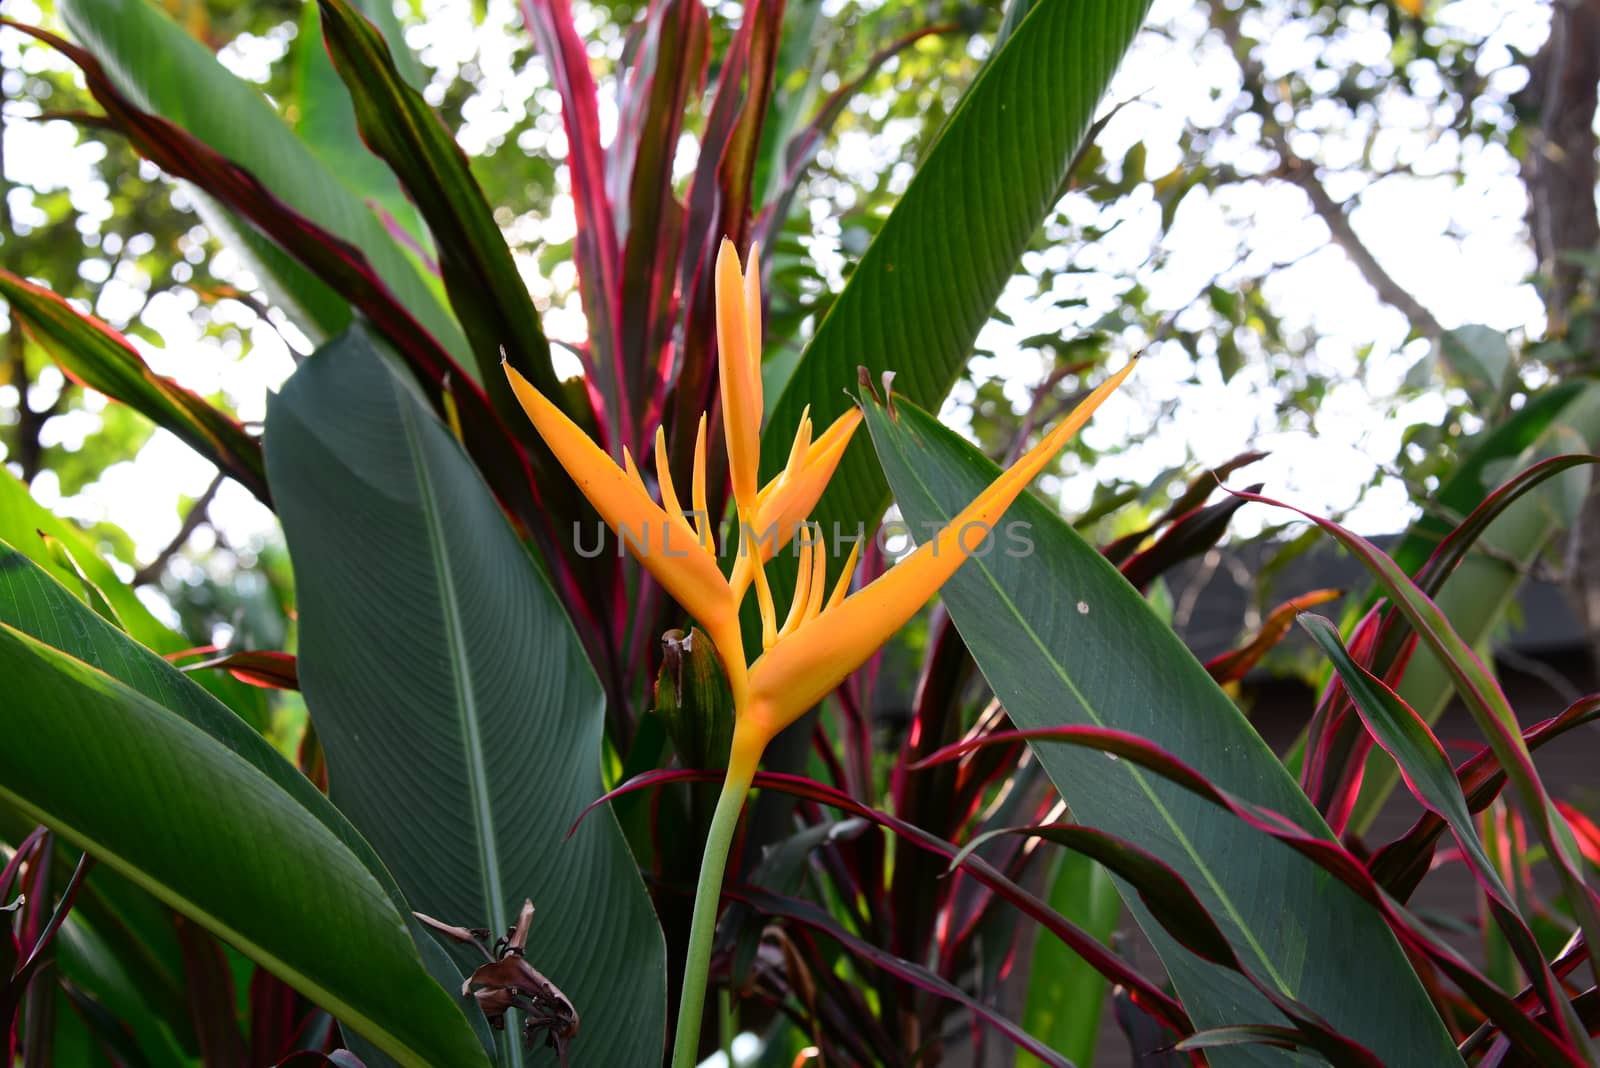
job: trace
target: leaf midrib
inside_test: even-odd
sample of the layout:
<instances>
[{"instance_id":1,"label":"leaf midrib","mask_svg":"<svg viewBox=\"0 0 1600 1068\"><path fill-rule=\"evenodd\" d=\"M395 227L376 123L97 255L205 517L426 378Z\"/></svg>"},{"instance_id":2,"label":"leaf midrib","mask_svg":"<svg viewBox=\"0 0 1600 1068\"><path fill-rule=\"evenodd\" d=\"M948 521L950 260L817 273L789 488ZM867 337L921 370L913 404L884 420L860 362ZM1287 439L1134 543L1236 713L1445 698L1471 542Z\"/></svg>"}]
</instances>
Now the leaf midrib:
<instances>
[{"instance_id":1,"label":"leaf midrib","mask_svg":"<svg viewBox=\"0 0 1600 1068\"><path fill-rule=\"evenodd\" d=\"M432 483L431 468L417 432L415 412L409 404L397 404L407 447L414 460L412 465L427 530L427 540L438 578L439 594L444 611L441 620L456 697L456 711L461 728L482 887L488 912L487 920L492 931L508 931L493 812L476 698L472 685L472 669L463 638L464 626L437 500ZM512 1068L521 1068L523 1061L520 1042L499 1043Z\"/></svg>"}]
</instances>

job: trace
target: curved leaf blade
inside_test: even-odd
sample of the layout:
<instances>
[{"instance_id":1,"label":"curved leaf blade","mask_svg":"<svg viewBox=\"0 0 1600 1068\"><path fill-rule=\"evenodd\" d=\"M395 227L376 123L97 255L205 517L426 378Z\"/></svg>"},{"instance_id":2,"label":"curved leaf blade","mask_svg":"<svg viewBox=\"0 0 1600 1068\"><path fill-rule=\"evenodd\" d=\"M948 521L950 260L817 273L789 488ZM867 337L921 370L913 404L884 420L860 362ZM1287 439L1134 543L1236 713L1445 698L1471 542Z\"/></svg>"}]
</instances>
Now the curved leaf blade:
<instances>
[{"instance_id":1,"label":"curved leaf blade","mask_svg":"<svg viewBox=\"0 0 1600 1068\"><path fill-rule=\"evenodd\" d=\"M70 551L79 574L103 593L125 631L141 645L160 653L175 653L191 647L192 642L171 630L153 616L132 588L123 583L101 554L90 533L52 514L31 496L28 488L8 470L0 470L0 540L29 558L55 580L76 589L77 577L53 554L39 533L48 535ZM267 718L263 695L227 676L211 676L201 684L254 727L265 728Z\"/></svg>"},{"instance_id":2,"label":"curved leaf blade","mask_svg":"<svg viewBox=\"0 0 1600 1068\"><path fill-rule=\"evenodd\" d=\"M482 1050L454 1001L424 969L402 913L372 875L340 840L260 771L198 728L138 692L8 626L0 625L0 667L9 687L6 728L31 744L0 747L0 796L224 939L326 1008L403 1065L485 1064Z\"/></svg>"},{"instance_id":3,"label":"curved leaf blade","mask_svg":"<svg viewBox=\"0 0 1600 1068\"><path fill-rule=\"evenodd\" d=\"M1041 1037L1076 1064L1086 1068L1092 1061L1097 1043L1108 981L1087 963L1054 941L1041 939L1034 944L1022 1025L1026 1030ZM1102 942L1110 943L1121 915L1121 903L1113 884L1102 868L1081 854L1069 853L1062 856L1047 899L1051 908L1075 922ZM1034 1068L1038 1062L1025 1053L1018 1056L1018 1068Z\"/></svg>"},{"instance_id":4,"label":"curved leaf blade","mask_svg":"<svg viewBox=\"0 0 1600 1068\"><path fill-rule=\"evenodd\" d=\"M1450 623L1444 613L1395 562L1368 541L1327 519L1265 497L1248 493L1240 496L1295 512L1314 523L1337 540L1366 569L1446 670L1459 697L1481 730L1520 801L1524 815L1545 844L1572 909L1589 944L1600 944L1600 894L1586 884L1576 840L1539 776L1517 718L1494 675Z\"/></svg>"},{"instance_id":5,"label":"curved leaf blade","mask_svg":"<svg viewBox=\"0 0 1600 1068\"><path fill-rule=\"evenodd\" d=\"M328 50L353 102L362 138L394 171L425 218L437 242L442 274L449 296L476 355L478 374L505 414L519 416L499 368L502 354L548 396L562 396L536 308L464 153L418 90L404 79L380 31L346 0L320 0L322 27Z\"/></svg>"},{"instance_id":6,"label":"curved leaf blade","mask_svg":"<svg viewBox=\"0 0 1600 1068\"><path fill-rule=\"evenodd\" d=\"M1390 893L1403 902L1409 898L1428 871L1438 837L1446 829L1445 820L1428 811L1404 835L1381 848L1368 863L1373 876ZM1467 795L1470 810L1475 813L1483 810L1499 795L1508 780L1492 749L1486 746L1456 769L1458 779ZM1577 700L1561 713L1529 728L1523 735L1531 753L1569 731L1600 719L1600 693Z\"/></svg>"},{"instance_id":7,"label":"curved leaf blade","mask_svg":"<svg viewBox=\"0 0 1600 1068\"><path fill-rule=\"evenodd\" d=\"M415 208L407 198L393 172L362 142L350 94L336 72L324 44L319 9L315 4L306 4L302 9L290 57L295 110L294 131L327 168L363 199L371 202L396 239L418 256L429 273L436 273L432 240ZM392 7L378 0L356 0L356 7L375 24L391 47L396 66L407 83L417 87L426 83L421 67L404 43L403 28Z\"/></svg>"},{"instance_id":8,"label":"curved leaf blade","mask_svg":"<svg viewBox=\"0 0 1600 1068\"><path fill-rule=\"evenodd\" d=\"M1416 573L1457 524L1457 517L1472 514L1493 492L1499 479L1492 472L1509 461L1520 469L1551 450L1565 452L1600 446L1600 384L1573 379L1538 395L1489 434L1431 500L1429 513L1417 521L1394 552L1394 558L1407 573ZM1427 590L1467 643L1477 645L1489 635L1512 602L1529 567L1566 523L1541 495L1537 494L1514 503L1488 525L1475 544L1483 551L1466 554L1441 587ZM1454 691L1446 671L1430 650L1419 649L1397 691L1430 725L1438 720ZM1369 756L1360 797L1349 828L1359 834L1367 829L1398 781L1398 772L1385 754Z\"/></svg>"},{"instance_id":9,"label":"curved leaf blade","mask_svg":"<svg viewBox=\"0 0 1600 1068\"><path fill-rule=\"evenodd\" d=\"M995 550L965 563L943 590L946 605L983 672L1019 728L1039 728L1071 724L1116 728L1147 739L1190 765L1227 793L1288 817L1306 834L1331 842L1331 833L1291 777L1222 691L1112 565L1040 502L1024 494L1005 522L1026 523L1034 551L1024 558ZM1186 790L1118 759L1042 746L1034 750L1077 819L1145 848L1192 887L1248 968L1388 1063L1457 1064L1460 1058L1395 938L1378 914L1307 859L1272 842L1225 812L1194 804ZM945 522L995 478L996 467L926 413L896 398L894 413L868 400L865 419L901 509L914 530ZM1191 1015L1201 1029L1274 1020L1277 1013L1262 995L1231 971L1205 963L1164 935L1140 902L1122 887L1125 901L1155 942ZM1288 1055L1249 1047L1214 1053L1219 1065L1279 1063ZM1347 982L1351 973L1368 977L1362 984Z\"/></svg>"},{"instance_id":10,"label":"curved leaf blade","mask_svg":"<svg viewBox=\"0 0 1600 1068\"><path fill-rule=\"evenodd\" d=\"M865 804L838 789L801 776L758 771L754 786L837 808L878 825L928 853L962 869L1055 935L1091 968L1127 989L1140 1008L1178 1034L1194 1030L1180 1005L1074 921L1058 913L971 851L964 851L913 824ZM643 773L623 783L591 805L592 809L619 796L672 783L721 782L723 772L691 769L666 769Z\"/></svg>"},{"instance_id":11,"label":"curved leaf blade","mask_svg":"<svg viewBox=\"0 0 1600 1068\"><path fill-rule=\"evenodd\" d=\"M87 607L37 565L15 549L0 540L0 623L107 674L201 731L263 775L333 834L386 890L401 915L406 915L406 905L389 874L367 843L331 802L254 728L160 656L143 647Z\"/></svg>"},{"instance_id":12,"label":"curved leaf blade","mask_svg":"<svg viewBox=\"0 0 1600 1068\"><path fill-rule=\"evenodd\" d=\"M1072 1068L1071 1062L1050 1049L1009 1019L926 967L899 957L848 931L826 910L807 900L779 895L752 884L727 888L725 895L730 899L750 906L764 915L787 920L831 938L853 956L914 986L965 1006L982 1023L998 1031L1017 1046L1056 1068Z\"/></svg>"},{"instance_id":13,"label":"curved leaf blade","mask_svg":"<svg viewBox=\"0 0 1600 1068\"><path fill-rule=\"evenodd\" d=\"M1395 761L1409 790L1426 809L1447 822L1466 862L1486 894L1491 911L1522 967L1571 1040L1580 1047L1586 1040L1534 936L1478 834L1471 816L1468 800L1442 747L1426 723L1381 680L1358 664L1345 647L1335 626L1323 616L1301 615L1299 623L1331 660L1369 731Z\"/></svg>"},{"instance_id":14,"label":"curved leaf blade","mask_svg":"<svg viewBox=\"0 0 1600 1068\"><path fill-rule=\"evenodd\" d=\"M131 407L175 435L270 506L259 440L251 437L235 419L171 379L155 374L126 338L98 319L78 311L55 293L0 268L0 292L18 318L73 379Z\"/></svg>"},{"instance_id":15,"label":"curved leaf blade","mask_svg":"<svg viewBox=\"0 0 1600 1068\"><path fill-rule=\"evenodd\" d=\"M327 756L332 796L385 860L414 908L446 922L505 930L526 897L537 907L527 958L572 1000L584 1022L572 1054L579 1063L644 1064L659 1058L665 1033L665 954L660 930L620 830L609 814L566 839L571 818L600 791L601 689L557 600L456 440L386 365L365 334L353 330L305 362L269 408L265 454L301 597L300 682Z\"/></svg>"}]
</instances>

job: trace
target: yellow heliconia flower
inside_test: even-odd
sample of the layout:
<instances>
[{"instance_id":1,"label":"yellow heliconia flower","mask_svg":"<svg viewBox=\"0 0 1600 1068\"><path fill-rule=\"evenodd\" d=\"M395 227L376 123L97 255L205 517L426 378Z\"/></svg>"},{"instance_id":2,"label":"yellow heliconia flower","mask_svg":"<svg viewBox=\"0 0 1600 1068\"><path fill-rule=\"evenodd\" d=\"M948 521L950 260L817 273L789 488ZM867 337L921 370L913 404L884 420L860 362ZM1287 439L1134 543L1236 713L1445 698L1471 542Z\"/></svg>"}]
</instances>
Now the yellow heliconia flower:
<instances>
[{"instance_id":1,"label":"yellow heliconia flower","mask_svg":"<svg viewBox=\"0 0 1600 1068\"><path fill-rule=\"evenodd\" d=\"M820 601L821 566L811 584L806 582L806 558L802 547L800 580L791 617L799 616L750 668L748 703L735 723L735 760L762 752L769 740L832 690L892 637L941 587L994 530L1008 508L1130 373L1135 363L1131 362L1099 386L1062 421L934 536L866 587L844 597L846 578L824 607Z\"/></svg>"},{"instance_id":2,"label":"yellow heliconia flower","mask_svg":"<svg viewBox=\"0 0 1600 1068\"><path fill-rule=\"evenodd\" d=\"M759 251L753 247L748 268L742 270L733 243L723 240L715 269L720 388L739 543L731 576L723 576L706 504L705 419L700 420L694 459L691 512L682 508L669 470L663 433L658 429L654 453L662 503L656 504L627 451L621 468L572 421L513 368L505 366L514 391L534 425L578 487L637 559L710 636L727 671L736 711L734 766L750 773L773 737L829 692L887 641L937 592L1010 506L1132 370L1131 362L1097 389L938 534L867 587L848 593L860 546L853 549L828 590L827 558L821 532L806 521L861 421L860 409L851 410L816 438L808 410L803 414L784 471L758 490L762 407ZM798 542L799 578L788 613L780 624L765 577L763 564L792 541ZM739 620L740 603L754 584L763 625L763 654L747 666Z\"/></svg>"},{"instance_id":3,"label":"yellow heliconia flower","mask_svg":"<svg viewBox=\"0 0 1600 1068\"><path fill-rule=\"evenodd\" d=\"M709 635L727 672L735 710L734 738L723 789L711 824L697 887L672 1065L687 1068L694 1064L719 893L726 860L742 805L766 747L775 736L831 691L893 636L940 588L998 523L1008 508L1133 369L1132 362L1099 386L1063 421L927 542L863 589L849 593L860 547L858 540L829 587L828 561L821 529L807 521L861 421L860 409L852 409L815 438L808 408L802 415L784 471L758 489L762 403L759 250L754 247L743 270L732 243L724 240L715 267L719 378L729 472L739 529L732 575L723 576L706 501L706 422L701 416L695 449L689 513L682 508L669 468L663 431L657 430L654 453L661 504L655 502L626 449L621 467L508 364L505 369L515 394L552 452L599 514L648 571ZM793 540L798 557L798 581L785 617L780 624L763 564ZM760 609L763 653L746 664L739 606L753 584Z\"/></svg>"}]
</instances>

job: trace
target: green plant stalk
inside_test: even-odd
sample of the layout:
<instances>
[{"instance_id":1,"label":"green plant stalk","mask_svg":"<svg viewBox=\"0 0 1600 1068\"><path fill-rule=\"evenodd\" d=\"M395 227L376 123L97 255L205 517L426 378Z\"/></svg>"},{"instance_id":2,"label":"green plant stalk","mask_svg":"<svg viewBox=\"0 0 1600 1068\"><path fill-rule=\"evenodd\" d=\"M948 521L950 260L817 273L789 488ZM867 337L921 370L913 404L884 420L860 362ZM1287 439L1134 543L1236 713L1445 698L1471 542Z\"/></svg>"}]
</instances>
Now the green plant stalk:
<instances>
[{"instance_id":1,"label":"green plant stalk","mask_svg":"<svg viewBox=\"0 0 1600 1068\"><path fill-rule=\"evenodd\" d=\"M712 818L697 884L671 1064L673 1068L695 1068L709 969L725 867L743 806L753 780L755 767L753 762L734 761L727 774Z\"/></svg>"}]
</instances>

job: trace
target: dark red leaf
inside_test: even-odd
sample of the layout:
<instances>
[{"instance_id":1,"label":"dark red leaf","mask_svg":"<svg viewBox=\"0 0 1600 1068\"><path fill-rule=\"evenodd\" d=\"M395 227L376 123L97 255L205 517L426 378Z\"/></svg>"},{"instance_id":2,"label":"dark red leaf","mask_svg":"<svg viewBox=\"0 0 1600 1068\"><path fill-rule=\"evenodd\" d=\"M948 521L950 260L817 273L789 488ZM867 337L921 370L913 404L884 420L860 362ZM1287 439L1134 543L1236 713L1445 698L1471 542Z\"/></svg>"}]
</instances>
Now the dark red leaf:
<instances>
[{"instance_id":1,"label":"dark red leaf","mask_svg":"<svg viewBox=\"0 0 1600 1068\"><path fill-rule=\"evenodd\" d=\"M1555 807L1534 766L1515 715L1497 681L1470 646L1457 633L1434 602L1393 561L1365 539L1324 518L1249 492L1231 491L1241 498L1290 509L1310 520L1340 541L1372 574L1396 608L1437 657L1494 752L1521 801L1523 813L1549 851L1572 908L1590 943L1600 942L1600 898L1585 883L1571 832Z\"/></svg>"},{"instance_id":2,"label":"dark red leaf","mask_svg":"<svg viewBox=\"0 0 1600 1068\"><path fill-rule=\"evenodd\" d=\"M1258 451L1246 451L1192 479L1183 493L1155 520L1144 528L1117 539L1102 549L1102 554L1119 567L1133 555L1144 541L1168 524L1200 508L1223 480L1236 471L1267 457L1269 453ZM1092 143L1092 137L1084 143Z\"/></svg>"},{"instance_id":3,"label":"dark red leaf","mask_svg":"<svg viewBox=\"0 0 1600 1068\"><path fill-rule=\"evenodd\" d=\"M713 301L715 252L725 236L744 253L750 245L753 178L761 132L770 101L778 40L783 21L784 0L752 0L743 7L743 18L724 56L715 94L700 140L700 154L688 190L683 251L678 278L683 301L684 340L674 385L673 440L673 469L687 471L694 445L694 428L702 413L712 413L708 460L711 470L720 470L723 445L715 413L717 406ZM722 486L714 487L710 508L715 515L721 507Z\"/></svg>"},{"instance_id":4,"label":"dark red leaf","mask_svg":"<svg viewBox=\"0 0 1600 1068\"><path fill-rule=\"evenodd\" d=\"M1458 986L1525 1051L1540 1058L1540 1064L1578 1066L1584 1062L1570 1046L1528 1018L1516 1003L1385 893L1358 859L1338 843L1307 833L1284 816L1236 798L1217 787L1175 756L1139 737L1124 732L1101 728L1065 726L1035 730L1006 732L948 747L921 762L922 767L960 758L974 748L1022 739L1080 745L1131 760L1230 812L1250 826L1290 846L1341 881L1381 913L1406 949L1431 961Z\"/></svg>"},{"instance_id":5,"label":"dark red leaf","mask_svg":"<svg viewBox=\"0 0 1600 1068\"><path fill-rule=\"evenodd\" d=\"M1578 1043L1579 1027L1532 931L1528 926L1477 833L1466 798L1442 746L1423 720L1385 683L1356 663L1344 648L1335 625L1318 615L1301 615L1300 622L1333 663L1369 732L1394 760L1410 792L1427 810L1447 821L1468 866L1486 896L1492 914L1517 959L1538 989L1546 1007L1557 1011L1556 1018L1568 1040Z\"/></svg>"},{"instance_id":6,"label":"dark red leaf","mask_svg":"<svg viewBox=\"0 0 1600 1068\"><path fill-rule=\"evenodd\" d=\"M299 685L296 658L291 654L274 651L238 651L196 663L180 665L180 670L186 673L206 669L223 669L242 682L265 688L298 691Z\"/></svg>"},{"instance_id":7,"label":"dark red leaf","mask_svg":"<svg viewBox=\"0 0 1600 1068\"><path fill-rule=\"evenodd\" d=\"M627 227L622 254L619 305L628 311L622 318L622 371L634 388L642 391L648 382L651 401L637 426L629 427L623 439L638 454L643 436L659 421L661 404L675 358L671 345L685 214L673 190L673 166L687 111L703 90L709 39L707 12L701 0L657 0L648 10L641 41L625 95L623 122L613 149L618 174L627 182Z\"/></svg>"},{"instance_id":8,"label":"dark red leaf","mask_svg":"<svg viewBox=\"0 0 1600 1068\"><path fill-rule=\"evenodd\" d=\"M202 1061L209 1068L250 1068L246 1046L238 1024L233 976L224 948L212 935L183 917L175 915L174 920L184 963L185 985L191 1019L199 1042Z\"/></svg>"},{"instance_id":9,"label":"dark red leaf","mask_svg":"<svg viewBox=\"0 0 1600 1068\"><path fill-rule=\"evenodd\" d=\"M1050 909L1043 901L1005 877L984 859L971 855L961 858L960 868L997 893L1024 914L1038 922L1107 978L1128 988L1141 1007L1182 1035L1194 1030L1181 1006L1095 939ZM918 827L866 805L836 789L802 776L759 772L754 784L757 788L777 790L860 816L889 830L921 848L949 861L960 857L958 848ZM578 822L599 806L623 795L672 783L722 781L722 771L668 769L637 776L593 802L578 817Z\"/></svg>"},{"instance_id":10,"label":"dark red leaf","mask_svg":"<svg viewBox=\"0 0 1600 1068\"><path fill-rule=\"evenodd\" d=\"M1229 522L1243 503L1230 498L1211 505L1197 508L1175 519L1153 544L1121 565L1120 569L1126 579L1138 589L1143 590L1158 576L1185 560L1201 555L1215 546L1226 533ZM1252 490L1259 490L1262 486L1258 483Z\"/></svg>"},{"instance_id":11,"label":"dark red leaf","mask_svg":"<svg viewBox=\"0 0 1600 1068\"><path fill-rule=\"evenodd\" d=\"M1046 1063L1063 1068L1072 1068L1071 1062L1029 1035L1014 1023L927 968L891 954L843 929L829 913L808 901L776 895L758 887L740 886L725 890L726 897L749 905L766 915L786 919L832 938L857 958L915 986L965 1006L980 1019Z\"/></svg>"},{"instance_id":12,"label":"dark red leaf","mask_svg":"<svg viewBox=\"0 0 1600 1068\"><path fill-rule=\"evenodd\" d=\"M554 86L561 100L563 126L568 143L567 162L576 218L576 260L580 294L589 327L588 380L599 392L604 413L602 427L618 429L634 425L629 386L622 363L621 333L623 316L619 302L620 252L612 205L605 186L605 160L599 141L600 129L598 95L585 45L574 26L570 0L520 0L524 21L546 59ZM607 442L614 455L620 453L621 438Z\"/></svg>"},{"instance_id":13,"label":"dark red leaf","mask_svg":"<svg viewBox=\"0 0 1600 1068\"><path fill-rule=\"evenodd\" d=\"M1445 828L1444 822L1432 813L1425 813L1405 835L1379 850L1368 865L1380 885L1402 902L1406 901L1428 870L1434 843ZM1482 811L1498 796L1507 780L1490 747L1485 747L1458 767L1457 772L1472 812ZM1534 750L1578 726L1600 719L1600 695L1592 695L1576 702L1557 716L1541 722L1523 733L1529 749Z\"/></svg>"}]
</instances>

